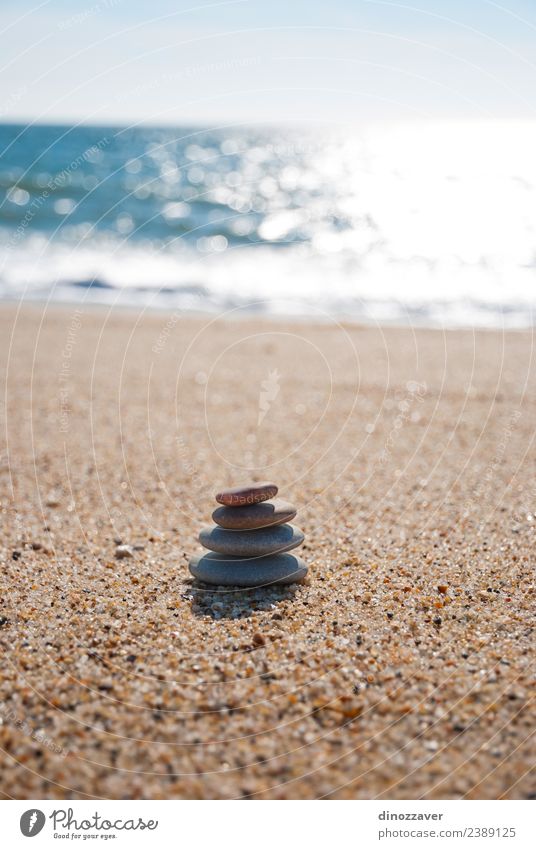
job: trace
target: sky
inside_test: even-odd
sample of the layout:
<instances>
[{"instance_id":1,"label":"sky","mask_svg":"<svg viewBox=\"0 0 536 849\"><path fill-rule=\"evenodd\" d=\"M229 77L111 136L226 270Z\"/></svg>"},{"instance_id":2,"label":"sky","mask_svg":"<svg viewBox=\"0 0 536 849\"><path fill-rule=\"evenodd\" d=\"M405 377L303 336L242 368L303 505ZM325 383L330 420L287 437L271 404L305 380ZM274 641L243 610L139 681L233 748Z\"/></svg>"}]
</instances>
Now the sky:
<instances>
[{"instance_id":1,"label":"sky","mask_svg":"<svg viewBox=\"0 0 536 849\"><path fill-rule=\"evenodd\" d=\"M536 114L536 3L532 0L410 0L406 3L371 0L234 0L223 2L179 0L2 0L0 11L0 122L124 124L213 124L247 122L349 122L473 119L532 119Z\"/></svg>"}]
</instances>

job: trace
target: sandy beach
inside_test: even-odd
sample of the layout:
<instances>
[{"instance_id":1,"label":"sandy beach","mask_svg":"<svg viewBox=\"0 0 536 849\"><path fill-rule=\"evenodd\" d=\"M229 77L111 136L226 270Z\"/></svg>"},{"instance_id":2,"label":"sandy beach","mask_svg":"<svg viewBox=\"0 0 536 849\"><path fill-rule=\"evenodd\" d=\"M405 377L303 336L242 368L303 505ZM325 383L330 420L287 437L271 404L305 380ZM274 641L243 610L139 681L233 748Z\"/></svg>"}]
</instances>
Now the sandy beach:
<instances>
[{"instance_id":1,"label":"sandy beach","mask_svg":"<svg viewBox=\"0 0 536 849\"><path fill-rule=\"evenodd\" d=\"M189 318L184 315L36 305L0 307L2 386L0 465L1 536L0 607L0 784L4 798L449 799L535 798L533 697L536 373L531 331L418 330L255 318ZM304 585L235 592L195 585L187 561L199 548L197 533L210 522L216 488L251 478L272 479L299 510L295 522L307 536L300 553L310 568ZM117 558L119 544L132 546L133 557Z\"/></svg>"}]
</instances>

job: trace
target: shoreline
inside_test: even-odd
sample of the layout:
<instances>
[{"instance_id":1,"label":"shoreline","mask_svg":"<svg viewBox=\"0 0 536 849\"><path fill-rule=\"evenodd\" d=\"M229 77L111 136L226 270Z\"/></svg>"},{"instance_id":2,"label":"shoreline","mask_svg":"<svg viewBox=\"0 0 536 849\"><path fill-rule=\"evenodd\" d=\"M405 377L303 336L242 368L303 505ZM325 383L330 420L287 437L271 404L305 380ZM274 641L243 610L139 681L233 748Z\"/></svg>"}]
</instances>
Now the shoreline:
<instances>
[{"instance_id":1,"label":"shoreline","mask_svg":"<svg viewBox=\"0 0 536 849\"><path fill-rule=\"evenodd\" d=\"M530 695L533 657L536 385L532 330L442 330L345 324L340 328L292 318L249 316L231 322L183 315L170 325L171 310L137 316L124 308L105 317L102 305L86 305L73 325L74 304L17 305L0 303L3 396L0 477L1 526L0 641L5 660L0 675L0 776L10 798L194 798L523 799L534 793L530 739L535 717ZM224 591L195 584L186 566L215 505L213 491L251 476L276 480L280 496L295 503L306 542L299 552L310 569L305 585L250 591ZM266 381L271 385L269 408L260 425L258 415ZM116 557L117 540L134 548L130 559Z\"/></svg>"},{"instance_id":2,"label":"shoreline","mask_svg":"<svg viewBox=\"0 0 536 849\"><path fill-rule=\"evenodd\" d=\"M370 328L409 331L431 331L441 333L535 333L536 322L509 326L462 324L446 324L411 321L403 322L398 318L378 320L344 314L330 314L326 313L322 316L309 313L286 313L249 311L244 305L230 307L226 312L216 308L203 310L186 310L182 307L131 303L121 304L97 301L65 300L53 300L45 298L32 298L26 299L1 297L0 302L0 310L16 308L22 310L42 309L62 311L79 307L82 310L130 315L159 316L168 316L174 313L178 315L181 321L211 321L215 320L233 322L257 321L261 322L321 326L331 324L351 329Z\"/></svg>"}]
</instances>

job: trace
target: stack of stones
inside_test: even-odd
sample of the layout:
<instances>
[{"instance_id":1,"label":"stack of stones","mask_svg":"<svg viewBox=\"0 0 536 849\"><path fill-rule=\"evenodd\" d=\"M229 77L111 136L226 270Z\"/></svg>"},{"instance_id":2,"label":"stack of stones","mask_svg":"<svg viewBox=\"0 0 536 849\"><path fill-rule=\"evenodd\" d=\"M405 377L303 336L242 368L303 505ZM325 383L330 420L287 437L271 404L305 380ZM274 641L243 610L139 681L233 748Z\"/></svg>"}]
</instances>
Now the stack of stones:
<instances>
[{"instance_id":1,"label":"stack of stones","mask_svg":"<svg viewBox=\"0 0 536 849\"><path fill-rule=\"evenodd\" d=\"M260 482L221 491L216 496L216 501L222 505L211 514L216 526L204 528L199 535L199 541L210 553L197 555L191 559L189 566L191 573L199 580L205 583L223 586L254 587L277 584L287 584L303 581L308 569L300 558L287 552L302 544L305 536L300 529L287 523L297 515L294 506L285 500L275 498L279 489L274 483Z\"/></svg>"}]
</instances>

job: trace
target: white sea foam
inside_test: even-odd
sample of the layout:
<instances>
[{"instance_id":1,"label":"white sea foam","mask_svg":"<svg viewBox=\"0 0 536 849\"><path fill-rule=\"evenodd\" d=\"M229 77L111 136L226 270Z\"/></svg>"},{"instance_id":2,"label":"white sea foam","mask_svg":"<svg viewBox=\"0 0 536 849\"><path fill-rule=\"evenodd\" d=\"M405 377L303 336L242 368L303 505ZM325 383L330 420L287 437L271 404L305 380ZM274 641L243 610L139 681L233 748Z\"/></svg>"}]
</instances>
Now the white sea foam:
<instances>
[{"instance_id":1,"label":"white sea foam","mask_svg":"<svg viewBox=\"0 0 536 849\"><path fill-rule=\"evenodd\" d=\"M0 295L5 297L76 298L109 302L180 306L185 309L216 310L244 306L268 312L319 315L326 313L359 318L446 324L529 326L536 308L536 123L419 124L353 134L331 133L326 138L284 148L241 138L241 157L228 164L225 154L216 152L213 140L166 156L166 173L158 185L151 184L152 194L160 196L162 228L156 236L145 237L136 208L118 213L116 227L94 231L91 220L74 225L69 219L76 204L55 198L60 227L46 234L30 227L17 239L14 227L3 229L0 245ZM28 199L12 186L6 204ZM188 163L186 186L181 184L183 158ZM183 187L169 191L169 168L173 168L173 182ZM140 168L134 176L128 159L127 180L138 180ZM170 234L165 227L181 227Z\"/></svg>"}]
</instances>

